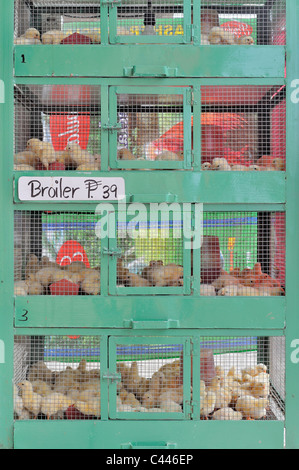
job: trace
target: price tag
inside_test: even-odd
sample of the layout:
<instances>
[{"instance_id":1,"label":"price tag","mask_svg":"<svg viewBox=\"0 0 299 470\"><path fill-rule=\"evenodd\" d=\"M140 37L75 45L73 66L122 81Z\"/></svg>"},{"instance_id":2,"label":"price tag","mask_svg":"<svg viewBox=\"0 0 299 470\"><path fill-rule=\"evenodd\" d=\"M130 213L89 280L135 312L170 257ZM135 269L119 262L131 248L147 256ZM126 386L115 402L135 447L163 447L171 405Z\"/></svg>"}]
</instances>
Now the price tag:
<instances>
[{"instance_id":1,"label":"price tag","mask_svg":"<svg viewBox=\"0 0 299 470\"><path fill-rule=\"evenodd\" d=\"M18 197L20 201L50 201L54 202L85 201L117 201L125 198L125 182L123 178L117 177L65 177L24 177L19 177L18 184Z\"/></svg>"}]
</instances>

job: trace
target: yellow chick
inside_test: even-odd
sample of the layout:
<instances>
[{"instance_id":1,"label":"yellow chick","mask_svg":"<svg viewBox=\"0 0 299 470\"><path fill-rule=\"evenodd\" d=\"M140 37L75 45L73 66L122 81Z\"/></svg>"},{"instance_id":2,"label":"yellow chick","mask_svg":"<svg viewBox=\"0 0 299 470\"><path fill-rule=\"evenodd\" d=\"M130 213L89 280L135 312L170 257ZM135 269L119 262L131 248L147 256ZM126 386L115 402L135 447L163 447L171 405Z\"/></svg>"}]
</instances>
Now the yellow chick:
<instances>
[{"instance_id":1,"label":"yellow chick","mask_svg":"<svg viewBox=\"0 0 299 470\"><path fill-rule=\"evenodd\" d=\"M44 45L55 44L60 44L62 40L66 38L67 36L66 34L59 30L52 30L42 34L41 40Z\"/></svg>"},{"instance_id":2,"label":"yellow chick","mask_svg":"<svg viewBox=\"0 0 299 470\"><path fill-rule=\"evenodd\" d=\"M158 404L160 404L160 407L162 402L167 402L169 401L174 402L178 404L182 404L183 402L183 386L182 386L175 389L170 389L161 393L161 394L158 398Z\"/></svg>"},{"instance_id":3,"label":"yellow chick","mask_svg":"<svg viewBox=\"0 0 299 470\"><path fill-rule=\"evenodd\" d=\"M38 394L33 391L33 389L32 384L28 381L24 381L17 384L21 389L22 393L22 397L24 408L26 408L33 416L35 420L41 411L41 407L42 397Z\"/></svg>"},{"instance_id":4,"label":"yellow chick","mask_svg":"<svg viewBox=\"0 0 299 470\"><path fill-rule=\"evenodd\" d=\"M81 149L80 145L73 142L67 145L65 149L69 154L70 158L79 166L85 164L93 164L95 163L95 159L93 155L89 152L86 150Z\"/></svg>"},{"instance_id":5,"label":"yellow chick","mask_svg":"<svg viewBox=\"0 0 299 470\"><path fill-rule=\"evenodd\" d=\"M26 45L41 44L40 39L40 34L38 30L34 28L30 28L26 30L24 34L14 40L15 45Z\"/></svg>"},{"instance_id":6,"label":"yellow chick","mask_svg":"<svg viewBox=\"0 0 299 470\"><path fill-rule=\"evenodd\" d=\"M14 296L27 296L28 294L28 285L26 281L15 281L14 284Z\"/></svg>"},{"instance_id":7,"label":"yellow chick","mask_svg":"<svg viewBox=\"0 0 299 470\"><path fill-rule=\"evenodd\" d=\"M38 394L44 397L52 393L52 389L50 385L43 381L39 380L32 382L33 391Z\"/></svg>"},{"instance_id":8,"label":"yellow chick","mask_svg":"<svg viewBox=\"0 0 299 470\"><path fill-rule=\"evenodd\" d=\"M76 401L74 406L83 414L89 416L94 416L98 418L101 416L101 401L100 397L94 397L86 401Z\"/></svg>"},{"instance_id":9,"label":"yellow chick","mask_svg":"<svg viewBox=\"0 0 299 470\"><path fill-rule=\"evenodd\" d=\"M53 379L53 374L52 372L46 365L43 361L39 361L31 366L28 373L28 381L32 383L32 382L40 380L41 381L45 382L51 386Z\"/></svg>"},{"instance_id":10,"label":"yellow chick","mask_svg":"<svg viewBox=\"0 0 299 470\"><path fill-rule=\"evenodd\" d=\"M200 402L200 416L203 418L207 419L208 415L209 415L214 411L216 403L216 394L214 391L210 390L210 391L205 392Z\"/></svg>"},{"instance_id":11,"label":"yellow chick","mask_svg":"<svg viewBox=\"0 0 299 470\"><path fill-rule=\"evenodd\" d=\"M261 167L259 165L253 164L254 165L249 165L248 170L249 171L261 171Z\"/></svg>"},{"instance_id":12,"label":"yellow chick","mask_svg":"<svg viewBox=\"0 0 299 470\"><path fill-rule=\"evenodd\" d=\"M237 296L238 294L238 286L236 285L229 285L227 286L222 288L218 290L217 295L220 296Z\"/></svg>"},{"instance_id":13,"label":"yellow chick","mask_svg":"<svg viewBox=\"0 0 299 470\"><path fill-rule=\"evenodd\" d=\"M241 412L243 417L247 419L260 419L264 417L267 413L266 409L269 404L267 398L256 398L252 396L247 395L238 399L236 405L236 411Z\"/></svg>"},{"instance_id":14,"label":"yellow chick","mask_svg":"<svg viewBox=\"0 0 299 470\"><path fill-rule=\"evenodd\" d=\"M18 165L16 166L23 165L31 166L34 168L36 164L37 164L39 160L36 154L29 150L28 150L14 154L14 165Z\"/></svg>"},{"instance_id":15,"label":"yellow chick","mask_svg":"<svg viewBox=\"0 0 299 470\"><path fill-rule=\"evenodd\" d=\"M157 399L160 395L162 391L165 381L165 377L164 373L160 370L156 372L155 372L152 377L149 384L149 390L148 390L155 399Z\"/></svg>"},{"instance_id":16,"label":"yellow chick","mask_svg":"<svg viewBox=\"0 0 299 470\"><path fill-rule=\"evenodd\" d=\"M229 31L225 31L224 28L218 26L214 26L209 32L208 36L208 40L210 44L220 45L231 45L235 44L235 38L234 34L230 33Z\"/></svg>"},{"instance_id":17,"label":"yellow chick","mask_svg":"<svg viewBox=\"0 0 299 470\"><path fill-rule=\"evenodd\" d=\"M271 295L267 292L264 292L260 289L258 289L248 286L239 286L238 289L237 295L240 296L267 296Z\"/></svg>"},{"instance_id":18,"label":"yellow chick","mask_svg":"<svg viewBox=\"0 0 299 470\"><path fill-rule=\"evenodd\" d=\"M25 164L20 164L18 165L14 165L14 171L35 171L35 168L33 166Z\"/></svg>"},{"instance_id":19,"label":"yellow chick","mask_svg":"<svg viewBox=\"0 0 299 470\"><path fill-rule=\"evenodd\" d=\"M212 167L211 163L207 162L204 162L203 164L202 162L201 169L203 171L211 170L212 168Z\"/></svg>"},{"instance_id":20,"label":"yellow chick","mask_svg":"<svg viewBox=\"0 0 299 470\"><path fill-rule=\"evenodd\" d=\"M245 165L241 165L237 164L239 165L233 165L231 168L232 171L247 171L247 167Z\"/></svg>"},{"instance_id":21,"label":"yellow chick","mask_svg":"<svg viewBox=\"0 0 299 470\"><path fill-rule=\"evenodd\" d=\"M83 291L87 294L92 295L99 295L100 293L100 272L96 270L89 270L84 272L84 277L81 283L81 287Z\"/></svg>"},{"instance_id":22,"label":"yellow chick","mask_svg":"<svg viewBox=\"0 0 299 470\"><path fill-rule=\"evenodd\" d=\"M38 39L31 38L27 38L23 36L20 37L15 39L14 42L15 45L40 45L41 43L42 42Z\"/></svg>"},{"instance_id":23,"label":"yellow chick","mask_svg":"<svg viewBox=\"0 0 299 470\"><path fill-rule=\"evenodd\" d=\"M160 403L160 408L162 411L163 412L182 412L182 408L181 407L177 402L170 400L165 400L161 402Z\"/></svg>"},{"instance_id":24,"label":"yellow chick","mask_svg":"<svg viewBox=\"0 0 299 470\"><path fill-rule=\"evenodd\" d=\"M17 415L18 419L21 415L22 416L24 410L24 406L22 398L19 396L19 392L17 387L14 383L13 398L14 413Z\"/></svg>"},{"instance_id":25,"label":"yellow chick","mask_svg":"<svg viewBox=\"0 0 299 470\"><path fill-rule=\"evenodd\" d=\"M49 165L52 163L56 162L56 156L54 148L52 144L48 142L42 142L42 146L40 150L39 150L37 154L41 162L45 167L47 169L49 169Z\"/></svg>"},{"instance_id":26,"label":"yellow chick","mask_svg":"<svg viewBox=\"0 0 299 470\"><path fill-rule=\"evenodd\" d=\"M136 393L137 390L138 392L139 383L140 385L141 378L139 374L138 365L136 361L135 361L131 363L131 368L127 371L126 375L122 381L126 390L129 392Z\"/></svg>"},{"instance_id":27,"label":"yellow chick","mask_svg":"<svg viewBox=\"0 0 299 470\"><path fill-rule=\"evenodd\" d=\"M53 417L60 413L65 412L68 408L74 404L74 401L70 398L60 393L53 392L42 398L41 405L41 412L46 416L48 420Z\"/></svg>"},{"instance_id":28,"label":"yellow chick","mask_svg":"<svg viewBox=\"0 0 299 470\"><path fill-rule=\"evenodd\" d=\"M133 393L128 393L124 399L123 402L123 404L131 406L134 409L139 409L141 405L139 401L138 401Z\"/></svg>"},{"instance_id":29,"label":"yellow chick","mask_svg":"<svg viewBox=\"0 0 299 470\"><path fill-rule=\"evenodd\" d=\"M214 286L207 284L201 284L200 287L200 295L203 296L216 296L216 291Z\"/></svg>"},{"instance_id":30,"label":"yellow chick","mask_svg":"<svg viewBox=\"0 0 299 470\"><path fill-rule=\"evenodd\" d=\"M31 151L32 152L37 155L38 155L39 151L42 147L42 141L38 139L34 138L27 140L27 150Z\"/></svg>"},{"instance_id":31,"label":"yellow chick","mask_svg":"<svg viewBox=\"0 0 299 470\"><path fill-rule=\"evenodd\" d=\"M235 44L240 45L253 45L254 43L254 39L250 36L242 36L239 38L235 37Z\"/></svg>"},{"instance_id":32,"label":"yellow chick","mask_svg":"<svg viewBox=\"0 0 299 470\"><path fill-rule=\"evenodd\" d=\"M226 171L231 171L231 167L230 166L225 158L214 158L212 162L211 170Z\"/></svg>"},{"instance_id":33,"label":"yellow chick","mask_svg":"<svg viewBox=\"0 0 299 470\"><path fill-rule=\"evenodd\" d=\"M79 165L76 169L76 171L99 171L100 169L100 164L98 162L94 162L92 163L87 163Z\"/></svg>"},{"instance_id":34,"label":"yellow chick","mask_svg":"<svg viewBox=\"0 0 299 470\"><path fill-rule=\"evenodd\" d=\"M26 282L28 286L28 295L43 295L44 293L44 287L40 282L33 280L30 279L26 281Z\"/></svg>"},{"instance_id":35,"label":"yellow chick","mask_svg":"<svg viewBox=\"0 0 299 470\"><path fill-rule=\"evenodd\" d=\"M242 420L243 417L241 412L235 411L230 407L225 407L223 408L218 410L213 413L212 420Z\"/></svg>"},{"instance_id":36,"label":"yellow chick","mask_svg":"<svg viewBox=\"0 0 299 470\"><path fill-rule=\"evenodd\" d=\"M117 152L117 159L120 160L136 160L136 158L131 152L131 151L124 147L124 148L119 149Z\"/></svg>"},{"instance_id":37,"label":"yellow chick","mask_svg":"<svg viewBox=\"0 0 299 470\"><path fill-rule=\"evenodd\" d=\"M143 396L141 401L143 406L149 409L155 407L157 404L157 397L152 393L148 391Z\"/></svg>"}]
</instances>

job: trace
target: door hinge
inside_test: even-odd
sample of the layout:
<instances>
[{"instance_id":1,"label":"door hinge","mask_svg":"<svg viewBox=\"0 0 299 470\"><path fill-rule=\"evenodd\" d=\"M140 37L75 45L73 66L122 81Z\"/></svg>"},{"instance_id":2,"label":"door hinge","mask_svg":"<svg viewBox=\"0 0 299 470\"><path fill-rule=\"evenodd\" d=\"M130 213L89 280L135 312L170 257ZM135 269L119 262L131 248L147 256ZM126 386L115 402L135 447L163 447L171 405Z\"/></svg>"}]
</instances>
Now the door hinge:
<instances>
[{"instance_id":1,"label":"door hinge","mask_svg":"<svg viewBox=\"0 0 299 470\"><path fill-rule=\"evenodd\" d=\"M193 338L191 341L190 349L192 356L199 356L200 354L200 343L198 338Z\"/></svg>"},{"instance_id":2,"label":"door hinge","mask_svg":"<svg viewBox=\"0 0 299 470\"><path fill-rule=\"evenodd\" d=\"M197 418L200 414L200 405L198 401L187 401L187 400L183 403L185 403L185 407L184 408L186 416L190 419L195 418Z\"/></svg>"}]
</instances>

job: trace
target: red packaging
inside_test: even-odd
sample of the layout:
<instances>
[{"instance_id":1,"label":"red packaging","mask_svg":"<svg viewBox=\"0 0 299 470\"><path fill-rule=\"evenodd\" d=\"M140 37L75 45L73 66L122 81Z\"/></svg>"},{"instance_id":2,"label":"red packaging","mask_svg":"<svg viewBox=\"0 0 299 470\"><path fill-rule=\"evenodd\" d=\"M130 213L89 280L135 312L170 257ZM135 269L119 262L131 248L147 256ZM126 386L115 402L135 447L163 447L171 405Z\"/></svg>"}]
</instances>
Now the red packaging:
<instances>
[{"instance_id":1,"label":"red packaging","mask_svg":"<svg viewBox=\"0 0 299 470\"><path fill-rule=\"evenodd\" d=\"M79 285L71 282L65 279L63 279L50 285L50 289L51 295L78 295L79 289Z\"/></svg>"}]
</instances>

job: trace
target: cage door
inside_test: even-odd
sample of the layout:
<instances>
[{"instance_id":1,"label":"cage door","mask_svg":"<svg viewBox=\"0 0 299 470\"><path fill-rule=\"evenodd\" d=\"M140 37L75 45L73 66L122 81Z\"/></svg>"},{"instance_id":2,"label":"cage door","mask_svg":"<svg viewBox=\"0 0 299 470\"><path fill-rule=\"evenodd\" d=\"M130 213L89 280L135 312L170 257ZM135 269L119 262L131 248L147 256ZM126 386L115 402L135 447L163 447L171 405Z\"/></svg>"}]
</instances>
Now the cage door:
<instances>
[{"instance_id":1,"label":"cage door","mask_svg":"<svg viewBox=\"0 0 299 470\"><path fill-rule=\"evenodd\" d=\"M111 419L191 419L191 339L184 337L150 337L141 336L137 337L111 337L109 343L109 373L107 379L109 383L109 415Z\"/></svg>"},{"instance_id":2,"label":"cage door","mask_svg":"<svg viewBox=\"0 0 299 470\"><path fill-rule=\"evenodd\" d=\"M140 169L144 168L161 169L190 169L192 165L192 141L191 137L192 107L192 89L188 87L109 87L109 111L110 123L106 127L109 133L109 159L111 168ZM145 74L143 69L140 74Z\"/></svg>"},{"instance_id":3,"label":"cage door","mask_svg":"<svg viewBox=\"0 0 299 470\"><path fill-rule=\"evenodd\" d=\"M170 204L147 204L135 203L127 206L126 212L117 212L116 232L115 237L109 239L109 290L111 295L191 295L191 251L184 233L184 228L187 224L186 219L182 214L183 206L176 203ZM193 214L189 213L190 221Z\"/></svg>"},{"instance_id":4,"label":"cage door","mask_svg":"<svg viewBox=\"0 0 299 470\"><path fill-rule=\"evenodd\" d=\"M131 0L110 0L109 18L110 38L111 43L145 44L170 43L187 43L191 41L191 4L190 0L157 0L153 2L150 0L143 0L136 2L131 2Z\"/></svg>"}]
</instances>

